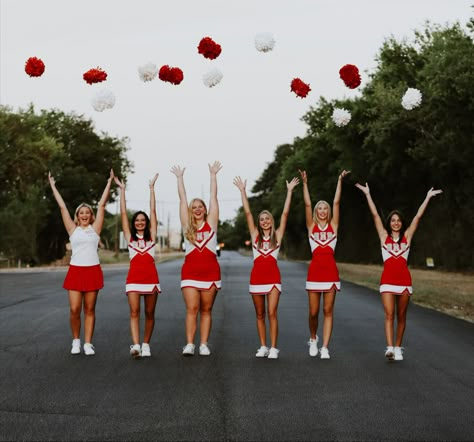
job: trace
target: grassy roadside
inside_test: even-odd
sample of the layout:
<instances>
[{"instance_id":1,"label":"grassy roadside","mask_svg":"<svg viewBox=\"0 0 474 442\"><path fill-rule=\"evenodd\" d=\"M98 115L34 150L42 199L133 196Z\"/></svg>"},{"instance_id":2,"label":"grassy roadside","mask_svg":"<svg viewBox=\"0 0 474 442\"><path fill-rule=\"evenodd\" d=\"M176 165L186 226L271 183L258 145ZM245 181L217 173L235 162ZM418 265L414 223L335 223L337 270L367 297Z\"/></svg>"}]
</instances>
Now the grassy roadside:
<instances>
[{"instance_id":1,"label":"grassy roadside","mask_svg":"<svg viewBox=\"0 0 474 442\"><path fill-rule=\"evenodd\" d=\"M466 320L470 322L474 322L474 275L468 274L445 272L437 270L410 269L413 281L414 293L411 299L414 303L443 312L450 315ZM338 263L339 270L341 279L373 289L378 290L379 286L379 281L382 270L382 266L378 265L369 265L342 263Z\"/></svg>"}]
</instances>

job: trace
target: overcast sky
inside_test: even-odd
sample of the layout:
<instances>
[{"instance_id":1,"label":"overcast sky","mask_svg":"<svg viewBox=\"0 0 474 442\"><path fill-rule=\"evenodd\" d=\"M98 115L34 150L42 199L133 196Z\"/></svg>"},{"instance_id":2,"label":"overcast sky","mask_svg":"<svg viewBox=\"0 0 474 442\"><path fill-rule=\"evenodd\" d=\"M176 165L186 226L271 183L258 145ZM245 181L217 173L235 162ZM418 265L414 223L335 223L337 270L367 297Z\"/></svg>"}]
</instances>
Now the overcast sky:
<instances>
[{"instance_id":1,"label":"overcast sky","mask_svg":"<svg viewBox=\"0 0 474 442\"><path fill-rule=\"evenodd\" d=\"M473 14L473 0L339 0L195 0L177 1L141 0L136 2L120 0L0 0L0 104L10 106L15 110L33 104L37 110L54 108L83 115L93 120L97 131L116 137L130 137L129 157L134 164L134 174L128 177L127 198L130 210L148 209L148 180L156 171L160 174L157 184L158 214L162 221L179 226L176 178L168 171L176 164L186 167L185 180L188 196L209 198L208 163L219 159L224 166L218 176L221 219L232 219L240 205L240 194L232 183L235 174L247 178L249 190L272 159L275 147L305 135L306 128L300 119L321 96L331 99L357 96L361 92L346 88L338 74L339 68L348 63L357 65L362 73L362 87L376 64L375 58L384 40L391 37L412 39L414 30L421 30L427 20L441 24L459 22L464 25ZM184 71L184 81L176 86L157 80L145 83L138 78L138 67L148 62L179 67ZM91 99L99 88L106 88L116 95L115 107L99 113L92 108ZM208 35L222 46L222 53L215 61L207 60L196 51L199 40ZM42 77L32 79L24 73L25 61L33 55L45 61L46 70ZM262 32L272 33L276 42L273 51L264 53L255 50L254 36ZM107 81L98 85L87 85L82 78L84 71L99 66L108 73ZM310 84L312 90L306 99L297 98L290 90L290 82L295 76ZM211 89L203 85L202 76L214 66L224 74L222 82Z\"/></svg>"}]
</instances>

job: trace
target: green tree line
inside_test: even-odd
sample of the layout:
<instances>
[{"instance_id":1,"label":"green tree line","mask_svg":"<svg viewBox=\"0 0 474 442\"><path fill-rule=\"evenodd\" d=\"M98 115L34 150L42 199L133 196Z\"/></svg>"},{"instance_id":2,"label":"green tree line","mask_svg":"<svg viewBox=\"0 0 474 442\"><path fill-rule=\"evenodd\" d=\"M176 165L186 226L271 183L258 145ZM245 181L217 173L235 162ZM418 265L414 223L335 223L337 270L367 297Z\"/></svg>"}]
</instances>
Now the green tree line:
<instances>
[{"instance_id":1,"label":"green tree line","mask_svg":"<svg viewBox=\"0 0 474 442\"><path fill-rule=\"evenodd\" d=\"M14 112L9 107L0 107L0 178L2 185L0 189L0 256L4 259L34 264L48 263L64 256L68 240L57 205L51 194L47 178L49 170L55 176L57 184L71 213L83 201L95 206L101 195L111 168L120 176L124 176L132 170L132 165L127 158L128 140L115 138L96 132L92 121L73 113L69 114L56 110L44 110L37 114L32 106L28 109ZM104 224L102 240L108 243L115 241L114 231L115 221L110 214ZM116 199L116 190L113 186L110 202Z\"/></svg>"},{"instance_id":2,"label":"green tree line","mask_svg":"<svg viewBox=\"0 0 474 442\"><path fill-rule=\"evenodd\" d=\"M312 203L324 199L332 204L338 175L344 169L353 171L344 181L341 205L341 217L336 258L344 262L381 263L380 246L364 195L354 186L355 182L368 183L382 219L393 209L401 209L409 223L430 187L443 188L443 195L431 202L414 239L410 260L412 264L422 266L427 257L432 257L436 265L449 270L465 270L474 268L474 197L473 173L474 153L474 47L473 43L474 19L464 27L458 23L443 27L427 23L423 31L416 32L412 41L387 38L376 57L377 65L357 98L328 101L323 97L301 118L307 125L306 135L276 149L274 156L253 187L250 202L254 215L264 208L269 209L279 219L286 192L285 182L298 174L298 168L307 170ZM283 249L289 257L308 259L310 255L305 224L302 190L300 185L295 191ZM223 223L220 237L228 247L241 247L248 238L245 217L241 210L232 222ZM401 98L409 87L422 91L423 99L419 107L407 111L401 105ZM335 107L348 109L353 117L346 127L336 127L331 117Z\"/></svg>"}]
</instances>

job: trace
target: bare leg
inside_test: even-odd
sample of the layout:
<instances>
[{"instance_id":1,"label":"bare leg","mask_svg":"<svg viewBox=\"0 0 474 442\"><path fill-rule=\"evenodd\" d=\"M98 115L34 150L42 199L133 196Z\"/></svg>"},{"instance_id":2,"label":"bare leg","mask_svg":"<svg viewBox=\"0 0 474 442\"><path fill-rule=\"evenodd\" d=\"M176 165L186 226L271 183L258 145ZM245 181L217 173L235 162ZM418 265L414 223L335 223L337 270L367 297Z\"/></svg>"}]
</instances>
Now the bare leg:
<instances>
[{"instance_id":1,"label":"bare leg","mask_svg":"<svg viewBox=\"0 0 474 442\"><path fill-rule=\"evenodd\" d=\"M406 321L407 311L410 300L410 296L405 292L404 294L396 296L397 312L397 321L396 342L395 346L401 347L404 334L406 326Z\"/></svg>"},{"instance_id":2,"label":"bare leg","mask_svg":"<svg viewBox=\"0 0 474 442\"><path fill-rule=\"evenodd\" d=\"M310 333L310 339L316 339L318 324L318 318L320 307L320 296L321 296L320 292L308 291L309 311L309 316L308 321Z\"/></svg>"},{"instance_id":3,"label":"bare leg","mask_svg":"<svg viewBox=\"0 0 474 442\"><path fill-rule=\"evenodd\" d=\"M82 294L81 292L69 290L68 293L69 297L70 309L70 325L73 337L73 339L80 339L81 320L82 304Z\"/></svg>"},{"instance_id":4,"label":"bare leg","mask_svg":"<svg viewBox=\"0 0 474 442\"><path fill-rule=\"evenodd\" d=\"M254 304L256 314L257 330L260 341L261 346L266 346L266 335L265 312L265 295L252 295L252 299Z\"/></svg>"},{"instance_id":5,"label":"bare leg","mask_svg":"<svg viewBox=\"0 0 474 442\"><path fill-rule=\"evenodd\" d=\"M276 288L273 288L271 292L267 296L268 309L268 313L270 329L270 333L271 347L277 348L278 330L278 321L277 312L280 294Z\"/></svg>"},{"instance_id":6,"label":"bare leg","mask_svg":"<svg viewBox=\"0 0 474 442\"><path fill-rule=\"evenodd\" d=\"M183 296L186 306L186 315L185 326L187 343L192 343L194 342L197 326L197 316L199 311L200 305L200 294L198 289L187 287L182 289Z\"/></svg>"},{"instance_id":7,"label":"bare leg","mask_svg":"<svg viewBox=\"0 0 474 442\"><path fill-rule=\"evenodd\" d=\"M127 294L130 311L130 328L132 339L133 344L139 344L140 340L140 293L136 292L130 292Z\"/></svg>"},{"instance_id":8,"label":"bare leg","mask_svg":"<svg viewBox=\"0 0 474 442\"><path fill-rule=\"evenodd\" d=\"M84 319L85 339L85 343L91 343L94 332L95 324L95 309L98 293L98 291L93 291L89 292L84 292L84 304L83 308L84 312Z\"/></svg>"},{"instance_id":9,"label":"bare leg","mask_svg":"<svg viewBox=\"0 0 474 442\"><path fill-rule=\"evenodd\" d=\"M154 329L155 321L155 309L158 297L158 293L157 292L148 295L144 295L145 313L145 323L144 336L143 343L149 343Z\"/></svg>"},{"instance_id":10,"label":"bare leg","mask_svg":"<svg viewBox=\"0 0 474 442\"><path fill-rule=\"evenodd\" d=\"M336 294L336 290L334 287L332 290L323 294L323 309L324 313L323 332L323 347L328 348L330 339L332 334L333 324L333 316L334 306Z\"/></svg>"},{"instance_id":11,"label":"bare leg","mask_svg":"<svg viewBox=\"0 0 474 442\"><path fill-rule=\"evenodd\" d=\"M200 293L200 340L201 344L207 344L212 326L212 309L216 298L217 292L217 288L212 288L209 290L202 290Z\"/></svg>"},{"instance_id":12,"label":"bare leg","mask_svg":"<svg viewBox=\"0 0 474 442\"><path fill-rule=\"evenodd\" d=\"M385 331L387 346L393 346L394 326L395 297L394 293L382 293L381 297L384 309L385 317L384 325L385 327Z\"/></svg>"}]
</instances>

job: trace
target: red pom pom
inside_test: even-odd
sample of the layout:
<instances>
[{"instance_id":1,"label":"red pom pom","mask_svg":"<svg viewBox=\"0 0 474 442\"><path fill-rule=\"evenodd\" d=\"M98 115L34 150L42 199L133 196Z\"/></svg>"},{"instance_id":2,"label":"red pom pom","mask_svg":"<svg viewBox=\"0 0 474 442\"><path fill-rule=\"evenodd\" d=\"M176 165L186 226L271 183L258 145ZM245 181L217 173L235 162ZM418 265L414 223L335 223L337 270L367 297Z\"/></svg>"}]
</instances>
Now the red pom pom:
<instances>
[{"instance_id":1,"label":"red pom pom","mask_svg":"<svg viewBox=\"0 0 474 442\"><path fill-rule=\"evenodd\" d=\"M198 53L202 54L206 58L213 60L219 56L222 50L221 46L215 42L209 37L205 37L201 39L201 40L198 46Z\"/></svg>"},{"instance_id":2,"label":"red pom pom","mask_svg":"<svg viewBox=\"0 0 474 442\"><path fill-rule=\"evenodd\" d=\"M168 82L169 81L170 81L171 70L170 66L166 65L163 65L160 69L158 75L160 80Z\"/></svg>"},{"instance_id":3,"label":"red pom pom","mask_svg":"<svg viewBox=\"0 0 474 442\"><path fill-rule=\"evenodd\" d=\"M305 83L300 79L298 78L294 78L291 83L291 91L301 98L302 98L306 97L311 90L310 85Z\"/></svg>"},{"instance_id":4,"label":"red pom pom","mask_svg":"<svg viewBox=\"0 0 474 442\"><path fill-rule=\"evenodd\" d=\"M354 65L350 64L347 64L341 68L339 72L341 78L344 82L347 87L354 89L358 87L361 83L361 79L358 68Z\"/></svg>"},{"instance_id":5,"label":"red pom pom","mask_svg":"<svg viewBox=\"0 0 474 442\"><path fill-rule=\"evenodd\" d=\"M25 66L25 72L31 77L37 77L41 76L44 72L45 70L45 66L44 62L36 57L31 57L26 61Z\"/></svg>"},{"instance_id":6,"label":"red pom pom","mask_svg":"<svg viewBox=\"0 0 474 442\"><path fill-rule=\"evenodd\" d=\"M163 65L160 69L158 75L160 80L171 83L175 85L179 84L183 81L184 77L183 71L177 67L171 67L168 65Z\"/></svg>"},{"instance_id":7,"label":"red pom pom","mask_svg":"<svg viewBox=\"0 0 474 442\"><path fill-rule=\"evenodd\" d=\"M172 67L170 71L170 78L169 82L170 82L175 85L176 85L180 84L183 80L184 76L183 72L180 68L176 67Z\"/></svg>"},{"instance_id":8,"label":"red pom pom","mask_svg":"<svg viewBox=\"0 0 474 442\"><path fill-rule=\"evenodd\" d=\"M107 76L107 73L98 67L99 68L95 68L91 69L83 74L83 78L88 84L92 84L101 82L106 80Z\"/></svg>"}]
</instances>

